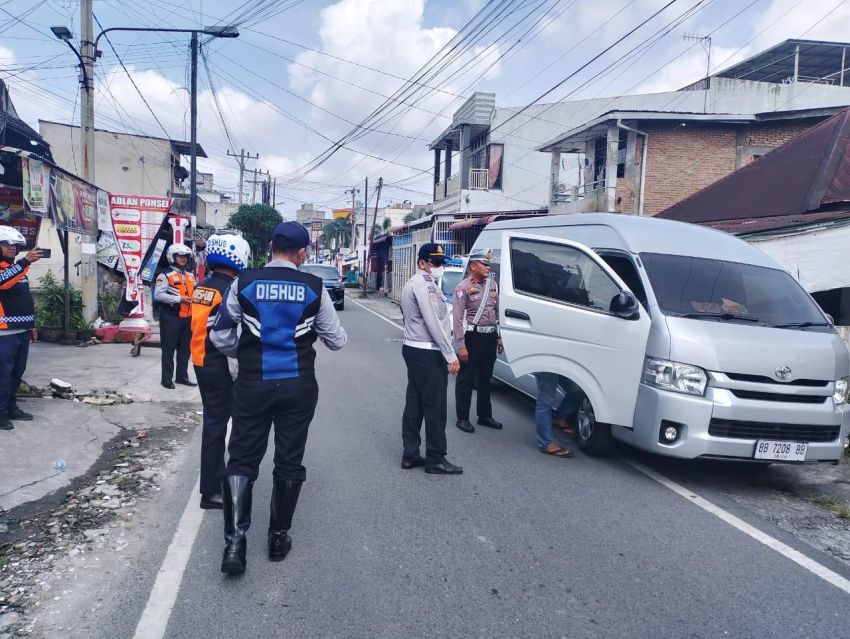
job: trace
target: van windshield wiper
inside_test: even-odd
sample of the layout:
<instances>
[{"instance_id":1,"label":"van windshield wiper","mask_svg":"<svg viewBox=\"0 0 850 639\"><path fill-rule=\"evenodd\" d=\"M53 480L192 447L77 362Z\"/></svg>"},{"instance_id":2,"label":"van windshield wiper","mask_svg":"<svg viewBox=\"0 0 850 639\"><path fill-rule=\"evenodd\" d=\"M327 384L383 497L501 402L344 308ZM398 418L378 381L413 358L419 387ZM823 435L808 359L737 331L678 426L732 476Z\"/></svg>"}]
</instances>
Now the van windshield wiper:
<instances>
[{"instance_id":1,"label":"van windshield wiper","mask_svg":"<svg viewBox=\"0 0 850 639\"><path fill-rule=\"evenodd\" d=\"M733 313L721 312L714 313L710 312L702 313L697 312L693 313L685 313L677 315L680 317L687 318L702 319L706 318L724 320L737 320L757 323L761 320L756 317L738 315Z\"/></svg>"},{"instance_id":2,"label":"van windshield wiper","mask_svg":"<svg viewBox=\"0 0 850 639\"><path fill-rule=\"evenodd\" d=\"M771 325L772 327L781 328L796 328L819 327L827 327L832 325L827 322L821 322L806 321L802 322L796 322L777 324Z\"/></svg>"}]
</instances>

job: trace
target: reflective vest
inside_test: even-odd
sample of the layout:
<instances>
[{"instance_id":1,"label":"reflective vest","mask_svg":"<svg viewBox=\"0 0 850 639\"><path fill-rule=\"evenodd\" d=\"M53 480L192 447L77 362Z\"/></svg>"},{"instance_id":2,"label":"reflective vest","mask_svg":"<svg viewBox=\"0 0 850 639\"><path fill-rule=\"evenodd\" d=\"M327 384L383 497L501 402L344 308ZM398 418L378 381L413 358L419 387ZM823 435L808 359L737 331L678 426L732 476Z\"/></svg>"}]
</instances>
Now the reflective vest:
<instances>
[{"instance_id":1,"label":"reflective vest","mask_svg":"<svg viewBox=\"0 0 850 639\"><path fill-rule=\"evenodd\" d=\"M185 296L191 298L194 291L196 282L194 274L190 272L181 272L175 269L171 269L164 273L168 282L168 286L175 290L181 297ZM190 318L192 315L192 307L191 303L182 302L178 304L169 305L164 303L163 307L169 312L176 313L182 318Z\"/></svg>"},{"instance_id":2,"label":"reflective vest","mask_svg":"<svg viewBox=\"0 0 850 639\"><path fill-rule=\"evenodd\" d=\"M313 345L317 337L312 326L321 303L324 286L321 278L288 267L267 267L260 269L246 269L241 271L235 283L238 301L242 312L241 333L238 348L239 374L241 378L269 380L314 376L315 351Z\"/></svg>"},{"instance_id":3,"label":"reflective vest","mask_svg":"<svg viewBox=\"0 0 850 639\"><path fill-rule=\"evenodd\" d=\"M30 262L24 257L15 264L4 260L0 259L0 330L32 329L35 324L33 296L30 291L27 274Z\"/></svg>"},{"instance_id":4,"label":"reflective vest","mask_svg":"<svg viewBox=\"0 0 850 639\"><path fill-rule=\"evenodd\" d=\"M195 288L192 296L191 317L191 328L192 332L191 343L191 354L193 365L201 367L208 367L221 366L224 370L228 369L226 356L216 349L209 339L209 328L213 323L224 295L233 278L212 271L210 276Z\"/></svg>"}]
</instances>

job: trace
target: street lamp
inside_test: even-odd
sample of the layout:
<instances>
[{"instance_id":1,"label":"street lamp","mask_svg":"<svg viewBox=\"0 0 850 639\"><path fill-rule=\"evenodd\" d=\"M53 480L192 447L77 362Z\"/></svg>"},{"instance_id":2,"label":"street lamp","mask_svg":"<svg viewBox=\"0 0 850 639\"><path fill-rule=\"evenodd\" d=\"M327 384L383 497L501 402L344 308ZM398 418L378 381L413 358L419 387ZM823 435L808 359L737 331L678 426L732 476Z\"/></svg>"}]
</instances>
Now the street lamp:
<instances>
[{"instance_id":1,"label":"street lamp","mask_svg":"<svg viewBox=\"0 0 850 639\"><path fill-rule=\"evenodd\" d=\"M94 168L94 109L92 77L96 58L101 56L98 46L100 38L113 31L184 33L191 33L191 95L190 212L193 227L196 223L197 195L197 82L198 34L221 38L235 38L239 36L237 28L231 25L219 25L196 29L129 27L112 27L102 30L92 42L91 4L88 0L88 9L82 12L88 19L83 21L81 43L82 53L75 48L72 42L73 36L71 30L63 26L55 26L50 29L58 39L66 42L78 58L82 72L81 128L83 169L85 179L91 183L95 183ZM97 286L95 277L93 282L89 279L83 283L83 293L85 308L97 312ZM95 225L95 237L97 232Z\"/></svg>"},{"instance_id":2,"label":"street lamp","mask_svg":"<svg viewBox=\"0 0 850 639\"><path fill-rule=\"evenodd\" d=\"M94 53L93 58L101 57L101 51L97 48L100 39L110 32L119 31L132 32L187 33L191 34L191 125L190 212L193 222L196 218L197 178L197 80L198 33L218 38L237 38L239 34L237 27L232 25L216 25L198 29L164 28L132 27L112 27L102 30L92 43L82 41L82 45L93 44ZM71 42L73 37L72 32L65 26L55 26L50 29L58 39L65 41L78 57L83 73L83 83L87 90L91 89L88 72L83 58ZM91 121L93 126L93 104L90 101ZM94 181L90 177L86 176L89 181ZM93 138L93 127L91 133Z\"/></svg>"}]
</instances>

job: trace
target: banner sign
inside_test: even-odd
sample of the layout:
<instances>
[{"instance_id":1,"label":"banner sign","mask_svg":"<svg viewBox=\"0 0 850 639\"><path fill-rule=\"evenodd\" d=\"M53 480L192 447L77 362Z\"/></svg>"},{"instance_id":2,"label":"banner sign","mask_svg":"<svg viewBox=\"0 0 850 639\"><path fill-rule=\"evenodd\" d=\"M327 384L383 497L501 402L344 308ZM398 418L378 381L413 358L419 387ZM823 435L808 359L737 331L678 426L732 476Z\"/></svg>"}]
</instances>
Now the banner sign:
<instances>
[{"instance_id":1,"label":"banner sign","mask_svg":"<svg viewBox=\"0 0 850 639\"><path fill-rule=\"evenodd\" d=\"M49 176L50 170L42 161L25 157L21 158L22 166L23 188L24 199L31 212L38 214L46 215L48 211L47 206L47 182L45 175Z\"/></svg>"},{"instance_id":2,"label":"banner sign","mask_svg":"<svg viewBox=\"0 0 850 639\"><path fill-rule=\"evenodd\" d=\"M130 316L144 315L144 303L141 289L139 272L141 268L142 257L158 231L172 203L172 199L167 197L151 197L115 194L110 194L109 198L111 227L117 244L127 281L125 295L128 302L136 305Z\"/></svg>"},{"instance_id":3,"label":"banner sign","mask_svg":"<svg viewBox=\"0 0 850 639\"><path fill-rule=\"evenodd\" d=\"M57 169L51 167L49 179L48 211L57 228L73 232L90 234L94 232L97 213L97 195L95 187Z\"/></svg>"}]
</instances>

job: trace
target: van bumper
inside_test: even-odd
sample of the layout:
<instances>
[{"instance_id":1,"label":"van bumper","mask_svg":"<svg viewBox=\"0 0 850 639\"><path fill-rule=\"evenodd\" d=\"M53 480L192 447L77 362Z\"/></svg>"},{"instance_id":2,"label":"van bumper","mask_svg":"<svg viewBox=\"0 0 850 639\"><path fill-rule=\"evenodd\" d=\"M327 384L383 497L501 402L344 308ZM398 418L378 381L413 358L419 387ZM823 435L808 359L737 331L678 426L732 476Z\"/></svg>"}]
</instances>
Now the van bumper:
<instances>
[{"instance_id":1,"label":"van bumper","mask_svg":"<svg viewBox=\"0 0 850 639\"><path fill-rule=\"evenodd\" d=\"M816 405L782 403L768 401L732 400L723 389L709 389L710 393L718 396L700 397L665 391L641 384L632 429L613 427L612 432L615 438L638 448L658 454L681 458L714 457L753 460L757 438L722 437L711 434L712 424L725 423L798 425L814 437L794 437L791 441L808 441L806 462L836 461L841 459L844 451L844 442L850 430L850 406L835 407L831 399ZM672 444L660 443L659 438L662 429L668 426L668 422L681 430L678 439ZM762 439L786 439L765 434ZM811 441L828 437L830 441Z\"/></svg>"}]
</instances>

